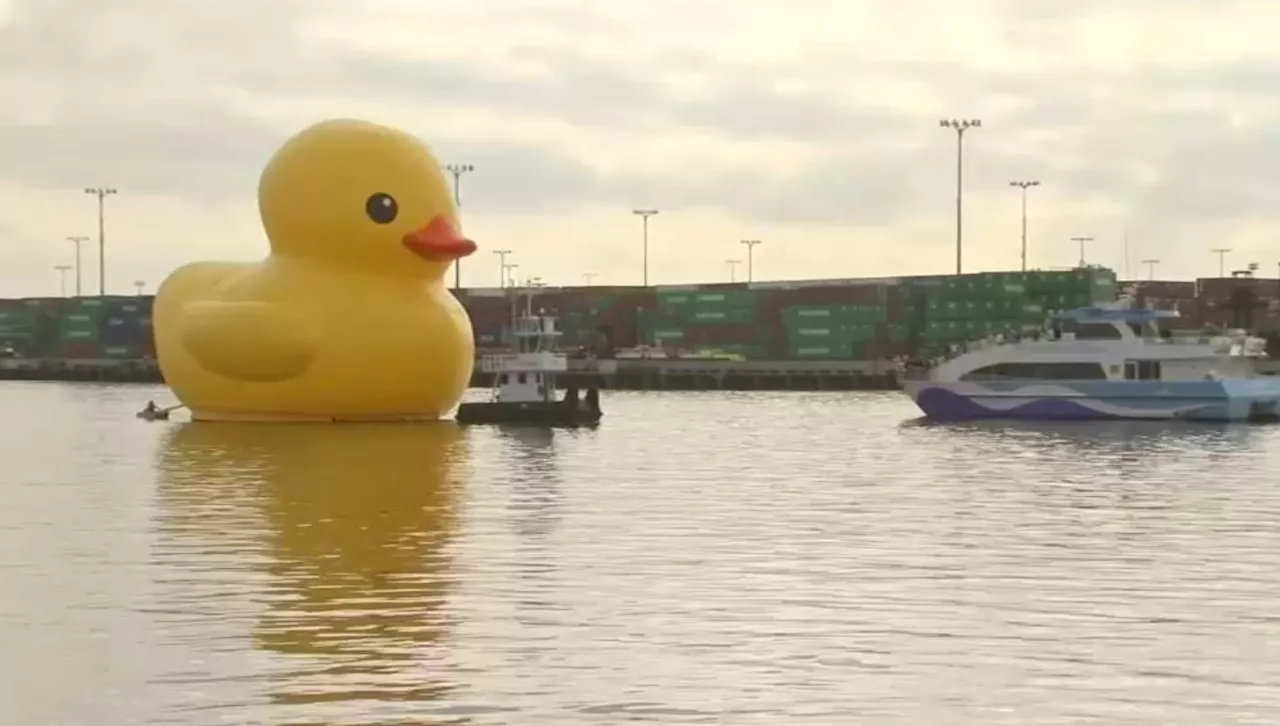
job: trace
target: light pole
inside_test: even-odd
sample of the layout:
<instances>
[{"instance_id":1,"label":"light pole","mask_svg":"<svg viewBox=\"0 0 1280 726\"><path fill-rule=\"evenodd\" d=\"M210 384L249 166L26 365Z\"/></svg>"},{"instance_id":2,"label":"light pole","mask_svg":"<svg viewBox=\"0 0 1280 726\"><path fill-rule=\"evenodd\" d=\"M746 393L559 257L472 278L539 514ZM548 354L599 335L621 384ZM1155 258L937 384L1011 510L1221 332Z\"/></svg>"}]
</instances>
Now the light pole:
<instances>
[{"instance_id":1,"label":"light pole","mask_svg":"<svg viewBox=\"0 0 1280 726\"><path fill-rule=\"evenodd\" d=\"M495 250L492 252L500 258L499 283L499 287L502 288L506 286L505 273L507 265L506 264L506 259L507 255L511 254L511 250L501 249L503 250Z\"/></svg>"},{"instance_id":2,"label":"light pole","mask_svg":"<svg viewBox=\"0 0 1280 726\"><path fill-rule=\"evenodd\" d=\"M1041 185L1038 180L1027 180L1023 181L1013 181L1009 182L1010 186L1021 188L1021 271L1026 273L1027 267L1027 192L1028 188Z\"/></svg>"},{"instance_id":3,"label":"light pole","mask_svg":"<svg viewBox=\"0 0 1280 726\"><path fill-rule=\"evenodd\" d=\"M143 296L143 292L145 285L145 281L137 280L133 283L136 290L136 294L139 298Z\"/></svg>"},{"instance_id":4,"label":"light pole","mask_svg":"<svg viewBox=\"0 0 1280 726\"><path fill-rule=\"evenodd\" d=\"M460 210L461 206L460 191L460 181L463 174L474 171L474 166L470 164L447 164L443 167L453 176L453 187L455 202L455 207ZM454 261L455 269L455 289L461 290L460 265L461 261L460 258Z\"/></svg>"},{"instance_id":5,"label":"light pole","mask_svg":"<svg viewBox=\"0 0 1280 726\"><path fill-rule=\"evenodd\" d=\"M515 269L519 268L519 263L510 263L503 266L506 272L508 284L509 287L516 287L516 280L514 274Z\"/></svg>"},{"instance_id":6,"label":"light pole","mask_svg":"<svg viewBox=\"0 0 1280 726\"><path fill-rule=\"evenodd\" d=\"M736 272L737 266L743 261L735 259L730 259L725 261L729 268L730 283L736 283Z\"/></svg>"},{"instance_id":7,"label":"light pole","mask_svg":"<svg viewBox=\"0 0 1280 726\"><path fill-rule=\"evenodd\" d=\"M1219 256L1219 278L1225 277L1225 255L1233 250L1226 248L1216 248L1210 251Z\"/></svg>"},{"instance_id":8,"label":"light pole","mask_svg":"<svg viewBox=\"0 0 1280 726\"><path fill-rule=\"evenodd\" d=\"M1094 241L1094 238L1090 236L1083 236L1079 237L1072 237L1071 240L1079 244L1080 256L1079 267L1083 269L1086 265L1085 250L1085 244L1088 242Z\"/></svg>"},{"instance_id":9,"label":"light pole","mask_svg":"<svg viewBox=\"0 0 1280 726\"><path fill-rule=\"evenodd\" d=\"M597 273L591 272L587 272L582 275L585 281L587 287L591 287L593 279L597 276Z\"/></svg>"},{"instance_id":10,"label":"light pole","mask_svg":"<svg viewBox=\"0 0 1280 726\"><path fill-rule=\"evenodd\" d=\"M99 296L105 296L105 198L118 193L116 189L112 188L98 187L100 188L86 188L84 193L98 197L99 244Z\"/></svg>"},{"instance_id":11,"label":"light pole","mask_svg":"<svg viewBox=\"0 0 1280 726\"><path fill-rule=\"evenodd\" d=\"M754 247L761 244L761 240L755 239L745 239L740 242L747 247L747 282L750 283L753 281L753 257Z\"/></svg>"},{"instance_id":12,"label":"light pole","mask_svg":"<svg viewBox=\"0 0 1280 726\"><path fill-rule=\"evenodd\" d=\"M57 265L53 268L59 272L60 296L65 297L67 293L67 273L72 269L72 265Z\"/></svg>"},{"instance_id":13,"label":"light pole","mask_svg":"<svg viewBox=\"0 0 1280 726\"><path fill-rule=\"evenodd\" d=\"M1155 266L1160 263L1159 259L1150 258L1142 260L1141 263L1148 266L1149 275L1148 280L1154 280L1154 274Z\"/></svg>"},{"instance_id":14,"label":"light pole","mask_svg":"<svg viewBox=\"0 0 1280 726\"><path fill-rule=\"evenodd\" d=\"M660 210L652 209L635 209L632 214L639 215L642 219L643 260L643 286L648 288L648 221L649 217L658 214Z\"/></svg>"},{"instance_id":15,"label":"light pole","mask_svg":"<svg viewBox=\"0 0 1280 726\"><path fill-rule=\"evenodd\" d=\"M956 196L956 275L962 274L962 216L963 194L963 146L964 134L968 129L981 127L981 119L944 119L940 121L940 127L955 130L957 137Z\"/></svg>"},{"instance_id":16,"label":"light pole","mask_svg":"<svg viewBox=\"0 0 1280 726\"><path fill-rule=\"evenodd\" d=\"M90 239L86 236L70 236L66 239L73 243L75 248L75 294L78 298L82 293L81 286L81 245Z\"/></svg>"}]
</instances>

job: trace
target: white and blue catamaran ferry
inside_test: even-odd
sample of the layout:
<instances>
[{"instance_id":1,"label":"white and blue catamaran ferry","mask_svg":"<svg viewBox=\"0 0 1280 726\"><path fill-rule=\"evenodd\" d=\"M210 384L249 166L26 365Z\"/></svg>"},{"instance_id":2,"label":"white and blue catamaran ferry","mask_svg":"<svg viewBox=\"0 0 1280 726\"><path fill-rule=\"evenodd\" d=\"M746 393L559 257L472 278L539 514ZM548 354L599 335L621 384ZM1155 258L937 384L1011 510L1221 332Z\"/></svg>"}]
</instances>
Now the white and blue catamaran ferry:
<instances>
[{"instance_id":1,"label":"white and blue catamaran ferry","mask_svg":"<svg viewBox=\"0 0 1280 726\"><path fill-rule=\"evenodd\" d=\"M1168 326L1178 313L1135 308L1125 299L1110 306L1075 309L1051 315L1042 333L1020 339L979 341L926 369L906 367L903 372L902 386L928 418L943 420L1002 418L1054 420L1134 420L1273 421L1280 417L1280 378L1258 374L1255 361L1265 356L1265 342L1238 330L1209 335L1182 336Z\"/></svg>"}]
</instances>

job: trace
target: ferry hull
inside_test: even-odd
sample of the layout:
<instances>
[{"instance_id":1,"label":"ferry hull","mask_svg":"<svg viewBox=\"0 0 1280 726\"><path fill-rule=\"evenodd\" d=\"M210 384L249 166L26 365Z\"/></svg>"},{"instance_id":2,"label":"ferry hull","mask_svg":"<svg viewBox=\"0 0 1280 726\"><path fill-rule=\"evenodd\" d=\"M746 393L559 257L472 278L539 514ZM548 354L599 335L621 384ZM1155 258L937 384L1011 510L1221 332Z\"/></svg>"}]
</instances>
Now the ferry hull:
<instances>
[{"instance_id":1,"label":"ferry hull","mask_svg":"<svg viewBox=\"0 0 1280 726\"><path fill-rule=\"evenodd\" d=\"M1068 420L1177 420L1212 422L1252 422L1275 421L1280 417L1280 380L1255 379L1234 381L1145 382L1139 381L1075 381L1049 384L942 382L906 382L904 388L927 418L948 421L983 419Z\"/></svg>"}]
</instances>

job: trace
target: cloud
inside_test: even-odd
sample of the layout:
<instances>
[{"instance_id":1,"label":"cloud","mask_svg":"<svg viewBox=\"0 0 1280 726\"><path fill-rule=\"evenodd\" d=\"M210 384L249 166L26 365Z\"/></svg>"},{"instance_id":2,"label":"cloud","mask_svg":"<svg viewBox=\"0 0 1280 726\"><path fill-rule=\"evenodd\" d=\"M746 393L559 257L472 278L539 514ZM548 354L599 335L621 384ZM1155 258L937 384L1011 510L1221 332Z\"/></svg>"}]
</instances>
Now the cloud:
<instances>
[{"instance_id":1,"label":"cloud","mask_svg":"<svg viewBox=\"0 0 1280 726\"><path fill-rule=\"evenodd\" d=\"M1280 67L1268 30L1280 21L1280 8L1231 0L1210 7L1188 0L1060 3L1047 0L974 0L962 9L940 0L907 0L893 5L852 0L814 0L803 14L780 0L754 0L727 14L724 3L690 0L613 5L551 0L536 5L496 0L384 0L354 5L328 0L129 0L87 4L70 0L16 0L0 16L0 95L22 101L0 106L0 182L72 193L89 184L110 184L137 194L166 195L192 205L252 204L257 175L272 150L301 125L329 115L363 115L409 128L430 141L442 158L477 166L463 181L463 208L486 219L564 218L563 246L604 234L574 228L602 209L658 206L670 226L674 215L710 213L751 226L866 230L911 236L923 256L949 257L955 138L937 126L939 117L979 117L985 124L966 139L966 183L972 244L1003 248L1017 228L1011 179L1039 178L1032 208L1038 235L1064 239L1084 228L1114 240L1121 226L1144 230L1146 244L1178 249L1188 268L1211 236L1264 250L1280 189L1272 172L1280 158L1280 102L1272 94ZM20 239L48 234L37 220L4 220Z\"/></svg>"}]
</instances>

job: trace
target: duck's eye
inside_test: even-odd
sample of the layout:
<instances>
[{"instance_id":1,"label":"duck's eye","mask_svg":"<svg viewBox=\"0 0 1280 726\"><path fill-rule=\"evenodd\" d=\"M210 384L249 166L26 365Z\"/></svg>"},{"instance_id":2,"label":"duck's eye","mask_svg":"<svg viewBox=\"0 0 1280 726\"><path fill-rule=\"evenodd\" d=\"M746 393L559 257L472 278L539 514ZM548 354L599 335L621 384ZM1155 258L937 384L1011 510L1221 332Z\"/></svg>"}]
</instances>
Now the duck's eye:
<instances>
[{"instance_id":1,"label":"duck's eye","mask_svg":"<svg viewBox=\"0 0 1280 726\"><path fill-rule=\"evenodd\" d=\"M384 193L375 193L366 200L366 215L377 224L387 224L393 222L398 216L398 204L392 196Z\"/></svg>"}]
</instances>

